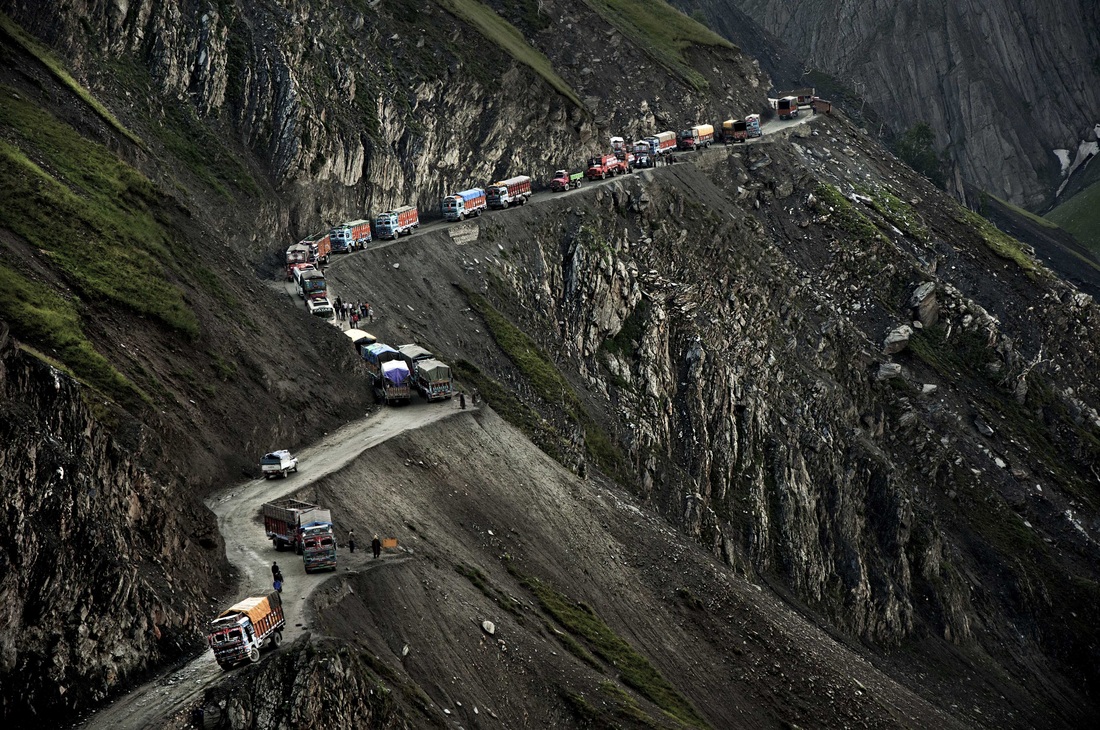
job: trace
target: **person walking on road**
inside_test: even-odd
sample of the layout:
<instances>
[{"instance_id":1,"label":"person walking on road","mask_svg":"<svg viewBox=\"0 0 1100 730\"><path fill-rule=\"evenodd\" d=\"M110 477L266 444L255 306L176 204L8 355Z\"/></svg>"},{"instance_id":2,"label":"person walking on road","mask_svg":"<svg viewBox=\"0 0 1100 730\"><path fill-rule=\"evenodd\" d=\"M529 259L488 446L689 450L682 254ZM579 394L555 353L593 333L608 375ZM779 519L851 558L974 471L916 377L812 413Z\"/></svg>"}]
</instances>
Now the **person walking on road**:
<instances>
[{"instance_id":1,"label":"person walking on road","mask_svg":"<svg viewBox=\"0 0 1100 730\"><path fill-rule=\"evenodd\" d=\"M281 583L283 580L283 576L277 562L273 562L271 568L274 580Z\"/></svg>"},{"instance_id":2,"label":"person walking on road","mask_svg":"<svg viewBox=\"0 0 1100 730\"><path fill-rule=\"evenodd\" d=\"M356 544L354 534L354 530L350 530L348 536L348 544L350 553L354 553Z\"/></svg>"},{"instance_id":3,"label":"person walking on road","mask_svg":"<svg viewBox=\"0 0 1100 730\"><path fill-rule=\"evenodd\" d=\"M376 560L381 554L381 542L377 535L373 535L372 544L371 542L373 555Z\"/></svg>"}]
</instances>

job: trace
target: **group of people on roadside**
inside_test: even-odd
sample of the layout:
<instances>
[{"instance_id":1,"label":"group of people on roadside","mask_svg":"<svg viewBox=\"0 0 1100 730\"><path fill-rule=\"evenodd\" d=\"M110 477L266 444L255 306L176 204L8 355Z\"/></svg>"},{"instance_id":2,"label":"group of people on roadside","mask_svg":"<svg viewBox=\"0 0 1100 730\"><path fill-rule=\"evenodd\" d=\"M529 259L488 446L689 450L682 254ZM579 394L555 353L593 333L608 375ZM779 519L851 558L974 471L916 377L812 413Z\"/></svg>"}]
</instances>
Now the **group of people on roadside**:
<instances>
[{"instance_id":1,"label":"group of people on roadside","mask_svg":"<svg viewBox=\"0 0 1100 730\"><path fill-rule=\"evenodd\" d=\"M335 311L339 319L345 321L349 321L351 327L355 327L361 322L374 321L374 311L371 305L366 302L345 302L338 296L333 305Z\"/></svg>"},{"instance_id":2,"label":"group of people on roadside","mask_svg":"<svg viewBox=\"0 0 1100 730\"><path fill-rule=\"evenodd\" d=\"M273 589L281 594L284 583L284 577L276 560L272 562L271 569L273 580ZM382 542L376 533L372 538L371 545L373 556L376 559L380 557L382 548ZM356 548L356 542L354 530L350 530L348 534L348 546L350 553L354 553Z\"/></svg>"}]
</instances>

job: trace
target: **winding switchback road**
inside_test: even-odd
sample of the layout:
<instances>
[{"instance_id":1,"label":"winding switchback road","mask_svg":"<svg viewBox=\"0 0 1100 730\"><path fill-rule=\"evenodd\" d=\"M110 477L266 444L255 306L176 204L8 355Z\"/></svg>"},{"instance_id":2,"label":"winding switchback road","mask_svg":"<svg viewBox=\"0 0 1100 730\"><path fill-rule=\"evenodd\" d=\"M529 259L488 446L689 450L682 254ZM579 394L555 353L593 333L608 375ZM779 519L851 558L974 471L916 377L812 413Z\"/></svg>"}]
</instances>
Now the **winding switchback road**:
<instances>
[{"instance_id":1,"label":"winding switchback road","mask_svg":"<svg viewBox=\"0 0 1100 730\"><path fill-rule=\"evenodd\" d=\"M404 432L424 426L456 412L457 400L435 405L416 401L405 408L385 408L370 416L348 424L325 437L321 442L298 453L301 471L281 480L254 480L234 485L208 498L207 504L216 514L228 557L240 575L235 598L227 599L226 606L246 596L265 594L271 590L271 561L278 559L286 580L282 594L286 622L284 641L292 641L308 629L306 612L310 595L333 573L306 574L301 559L292 552L276 552L266 536L260 517L261 504L285 496L337 471L372 447ZM183 666L170 671L131 691L76 726L85 730L101 730L163 728L174 716L192 706L210 686L227 674L216 663L211 651L205 651ZM340 550L339 571L372 569L391 561L367 562L368 549L354 555ZM340 505L332 506L337 520Z\"/></svg>"}]
</instances>

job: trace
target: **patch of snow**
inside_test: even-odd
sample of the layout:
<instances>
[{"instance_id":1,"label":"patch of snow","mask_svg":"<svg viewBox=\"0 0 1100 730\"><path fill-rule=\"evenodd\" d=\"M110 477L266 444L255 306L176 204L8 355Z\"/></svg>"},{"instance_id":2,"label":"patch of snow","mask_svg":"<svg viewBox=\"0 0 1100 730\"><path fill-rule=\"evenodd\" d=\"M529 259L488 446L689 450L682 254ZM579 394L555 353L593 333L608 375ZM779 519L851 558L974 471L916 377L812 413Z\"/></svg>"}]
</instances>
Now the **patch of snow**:
<instances>
[{"instance_id":1,"label":"patch of snow","mask_svg":"<svg viewBox=\"0 0 1100 730\"><path fill-rule=\"evenodd\" d=\"M1059 160L1061 167L1061 174L1064 176L1070 164L1069 149L1055 149L1051 151Z\"/></svg>"},{"instance_id":2,"label":"patch of snow","mask_svg":"<svg viewBox=\"0 0 1100 730\"><path fill-rule=\"evenodd\" d=\"M1073 161L1067 171L1063 166L1063 174L1065 178L1059 187L1055 197L1060 196L1064 188L1075 171L1083 164L1100 152L1100 142L1096 141L1100 138L1100 122L1093 127L1093 140L1084 140L1079 143L1077 151Z\"/></svg>"}]
</instances>

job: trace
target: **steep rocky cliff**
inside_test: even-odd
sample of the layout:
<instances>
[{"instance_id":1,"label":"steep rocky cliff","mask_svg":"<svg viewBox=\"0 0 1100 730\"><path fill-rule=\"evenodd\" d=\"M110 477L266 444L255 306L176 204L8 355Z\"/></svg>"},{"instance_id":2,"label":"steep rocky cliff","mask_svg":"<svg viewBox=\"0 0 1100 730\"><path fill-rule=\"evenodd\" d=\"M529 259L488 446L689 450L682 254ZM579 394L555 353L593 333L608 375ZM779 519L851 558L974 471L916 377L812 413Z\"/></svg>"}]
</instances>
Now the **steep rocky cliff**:
<instances>
[{"instance_id":1,"label":"steep rocky cliff","mask_svg":"<svg viewBox=\"0 0 1100 730\"><path fill-rule=\"evenodd\" d=\"M808 66L830 73L854 87L899 133L923 120L935 129L937 146L945 151L954 172L950 187L961 196L963 181L1032 210L1050 202L1062 181L1062 175L1082 144L1095 141L1094 127L1100 119L1100 18L1095 3L1080 1L1055 4L1008 0L991 3L946 3L935 0L903 4L880 2L772 2L768 0L705 0L693 4L720 30L731 3L788 45Z\"/></svg>"},{"instance_id":2,"label":"steep rocky cliff","mask_svg":"<svg viewBox=\"0 0 1100 730\"><path fill-rule=\"evenodd\" d=\"M608 186L492 217L429 242L367 253L372 265L340 269L345 292L412 314L386 335L426 342L537 444L579 475L602 474L616 480L718 558L854 644L862 641L881 670L929 705L980 685L975 704L950 712L957 722L1075 726L1096 711L1098 533L1097 304L1038 265L1025 248L941 195L838 115L803 128L792 139L709 153ZM1 578L6 635L26 637L4 649L5 690L41 683L30 707L5 693L6 713L63 713L97 699L194 640L201 598L219 589L221 559L196 495L274 443L303 440L365 408L363 382L340 335L281 302L244 272L267 268L286 237L404 199L433 202L457 184L579 160L608 129L636 133L760 104L765 84L752 62L721 44L687 45L672 56L581 3L499 4L520 38L519 61L454 15L462 5L147 3L62 6L8 3L15 17L64 56L142 143L127 137L20 50L8 47L4 132L42 171L94 200L94 189L33 132L30 98L95 141L146 175L156 193L126 172L122 197L177 234L162 241L178 254L156 269L180 292L169 314L111 298L71 271L54 245L7 216L0 263L59 293L109 363L141 391L121 411L75 405L81 391L101 407L102 390L78 391L66 373L22 354L6 358L6 409L36 401L37 434L7 419L16 448L3 454L24 478L4 482L5 497L44 518L39 524L8 517L22 545L40 545L73 515L104 509L106 523L95 538L133 556L118 566L93 565L61 551L23 556L9 541ZM249 727L317 721L317 697L337 698L344 718L400 725L400 716L361 697L378 671L336 650L313 658L304 649L242 675L254 685L213 698ZM807 721L831 696L811 662L791 675L759 669L791 686L808 683L806 705L775 711L774 723ZM102 571L133 591L122 611L98 593ZM19 336L58 360L70 352L25 323ZM699 620L716 635L744 642L728 612ZM864 697L865 713L885 726L906 723ZM288 704L275 707L257 690L283 687ZM451 474L433 508L459 492ZM96 625L95 647L81 644L81 625ZM532 47L551 59L555 73L541 72ZM155 558L162 561L143 582L132 575ZM194 577L199 594L178 587L178 574ZM200 473L185 479L190 453L199 455ZM662 633L638 632L657 654ZM101 37L116 44L109 58L97 51ZM40 616L39 596L59 607ZM157 484L167 497L141 500ZM165 546L155 535L187 535Z\"/></svg>"}]
</instances>

